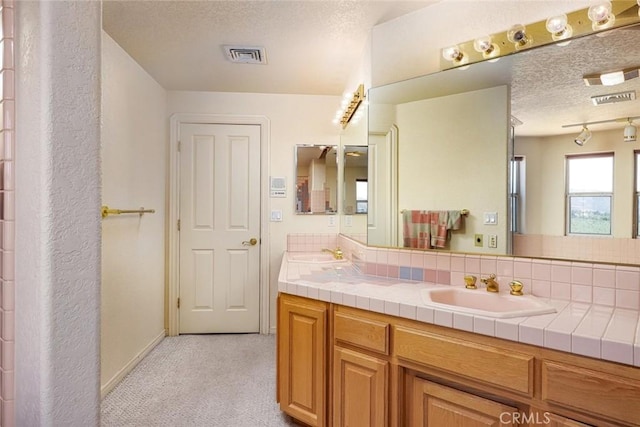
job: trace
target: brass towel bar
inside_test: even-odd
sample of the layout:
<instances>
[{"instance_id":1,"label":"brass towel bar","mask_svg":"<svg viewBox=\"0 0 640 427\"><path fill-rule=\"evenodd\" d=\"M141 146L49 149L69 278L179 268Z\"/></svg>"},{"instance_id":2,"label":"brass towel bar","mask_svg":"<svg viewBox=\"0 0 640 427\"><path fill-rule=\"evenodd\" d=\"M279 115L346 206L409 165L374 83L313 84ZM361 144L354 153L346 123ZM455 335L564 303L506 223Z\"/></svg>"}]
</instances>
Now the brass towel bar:
<instances>
[{"instance_id":1,"label":"brass towel bar","mask_svg":"<svg viewBox=\"0 0 640 427\"><path fill-rule=\"evenodd\" d=\"M105 205L103 205L101 209L101 215L103 219L109 215L132 214L136 213L141 216L145 213L155 213L155 209L145 209L143 206L139 209L132 210L120 209L112 209Z\"/></svg>"},{"instance_id":2,"label":"brass towel bar","mask_svg":"<svg viewBox=\"0 0 640 427\"><path fill-rule=\"evenodd\" d=\"M465 216L469 215L470 211L467 209L463 209L460 211L461 215ZM402 210L401 213L403 213L407 211L408 210Z\"/></svg>"}]
</instances>

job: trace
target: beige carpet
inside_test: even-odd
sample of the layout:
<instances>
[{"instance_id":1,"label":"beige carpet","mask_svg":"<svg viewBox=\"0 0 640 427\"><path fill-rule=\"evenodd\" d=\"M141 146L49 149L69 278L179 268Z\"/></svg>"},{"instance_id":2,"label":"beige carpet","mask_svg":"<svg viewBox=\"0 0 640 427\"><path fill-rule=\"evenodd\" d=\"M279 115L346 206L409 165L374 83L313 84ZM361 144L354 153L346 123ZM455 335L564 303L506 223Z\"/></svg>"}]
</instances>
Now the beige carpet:
<instances>
[{"instance_id":1,"label":"beige carpet","mask_svg":"<svg viewBox=\"0 0 640 427\"><path fill-rule=\"evenodd\" d=\"M127 426L144 427L167 426L175 427L190 426L223 426L227 427L288 426L295 425L290 418L281 413L275 401L275 337L253 334L237 335L187 335L166 338L108 395L103 399L101 411L101 426Z\"/></svg>"}]
</instances>

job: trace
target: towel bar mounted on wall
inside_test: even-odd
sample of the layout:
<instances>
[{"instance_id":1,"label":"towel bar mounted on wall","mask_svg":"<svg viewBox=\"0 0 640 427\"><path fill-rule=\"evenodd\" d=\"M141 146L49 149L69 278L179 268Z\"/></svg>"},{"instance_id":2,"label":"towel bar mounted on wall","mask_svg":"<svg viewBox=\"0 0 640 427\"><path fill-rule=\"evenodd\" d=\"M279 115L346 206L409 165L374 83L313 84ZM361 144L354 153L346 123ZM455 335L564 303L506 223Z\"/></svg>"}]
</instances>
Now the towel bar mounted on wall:
<instances>
[{"instance_id":1,"label":"towel bar mounted on wall","mask_svg":"<svg viewBox=\"0 0 640 427\"><path fill-rule=\"evenodd\" d=\"M122 209L110 209L107 205L103 205L101 209L101 215L103 219L110 215L131 214L138 213L141 217L145 213L155 213L155 209L145 209L143 206L139 209L132 210Z\"/></svg>"},{"instance_id":2,"label":"towel bar mounted on wall","mask_svg":"<svg viewBox=\"0 0 640 427\"><path fill-rule=\"evenodd\" d=\"M461 215L464 216L468 216L470 212L468 209L462 209L460 212ZM402 210L400 213L402 214L408 210Z\"/></svg>"}]
</instances>

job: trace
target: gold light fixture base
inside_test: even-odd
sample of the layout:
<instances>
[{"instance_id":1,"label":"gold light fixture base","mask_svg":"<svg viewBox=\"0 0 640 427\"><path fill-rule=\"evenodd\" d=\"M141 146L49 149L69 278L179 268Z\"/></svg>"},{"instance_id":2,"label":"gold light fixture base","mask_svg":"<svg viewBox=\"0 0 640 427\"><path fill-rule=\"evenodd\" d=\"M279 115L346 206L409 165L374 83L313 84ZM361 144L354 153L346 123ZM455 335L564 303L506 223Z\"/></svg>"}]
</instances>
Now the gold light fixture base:
<instances>
[{"instance_id":1,"label":"gold light fixture base","mask_svg":"<svg viewBox=\"0 0 640 427\"><path fill-rule=\"evenodd\" d=\"M352 118L356 111L359 106L365 98L364 89L364 85L360 84L357 89L353 94L351 99L345 110L340 121L343 129L344 129Z\"/></svg>"}]
</instances>

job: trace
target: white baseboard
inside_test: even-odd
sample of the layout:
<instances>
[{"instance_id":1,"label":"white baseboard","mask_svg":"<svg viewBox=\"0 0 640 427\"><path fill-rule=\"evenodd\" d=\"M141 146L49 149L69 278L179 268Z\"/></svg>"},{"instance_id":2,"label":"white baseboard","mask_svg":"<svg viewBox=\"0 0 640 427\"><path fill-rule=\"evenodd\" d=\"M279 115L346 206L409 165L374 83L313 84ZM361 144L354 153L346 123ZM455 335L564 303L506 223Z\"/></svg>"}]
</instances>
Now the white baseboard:
<instances>
[{"instance_id":1,"label":"white baseboard","mask_svg":"<svg viewBox=\"0 0 640 427\"><path fill-rule=\"evenodd\" d=\"M277 329L276 326L271 326L270 330L270 334L276 334Z\"/></svg>"},{"instance_id":2,"label":"white baseboard","mask_svg":"<svg viewBox=\"0 0 640 427\"><path fill-rule=\"evenodd\" d=\"M164 330L155 338L119 371L108 381L101 387L101 398L104 398L128 373L132 371L145 356L166 337L166 331Z\"/></svg>"}]
</instances>

